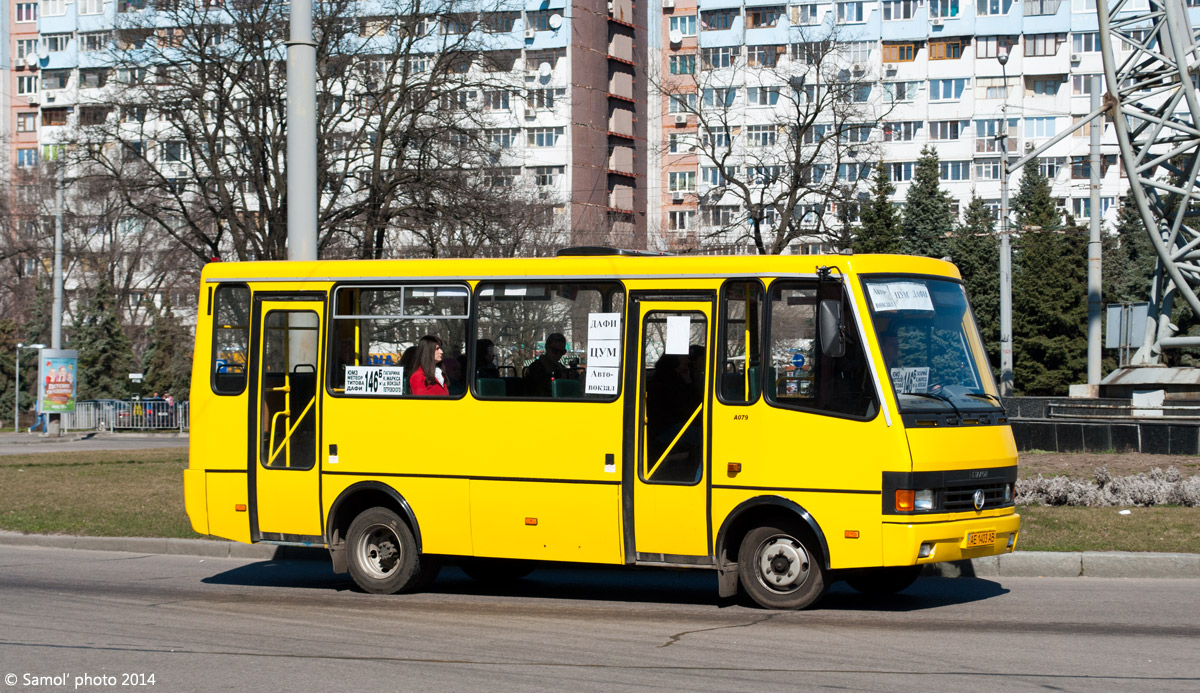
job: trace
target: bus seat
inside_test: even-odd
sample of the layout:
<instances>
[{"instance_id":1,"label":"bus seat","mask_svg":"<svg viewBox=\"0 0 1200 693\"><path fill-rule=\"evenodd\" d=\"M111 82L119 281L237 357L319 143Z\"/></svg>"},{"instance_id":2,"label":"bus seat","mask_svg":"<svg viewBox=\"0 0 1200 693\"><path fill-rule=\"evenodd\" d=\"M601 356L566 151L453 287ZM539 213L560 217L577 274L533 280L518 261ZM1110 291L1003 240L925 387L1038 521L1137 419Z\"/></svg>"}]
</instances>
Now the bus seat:
<instances>
[{"instance_id":1,"label":"bus seat","mask_svg":"<svg viewBox=\"0 0 1200 693\"><path fill-rule=\"evenodd\" d=\"M488 397L503 397L507 396L507 384L505 380L501 378L477 378L476 383L476 391L478 395Z\"/></svg>"},{"instance_id":2,"label":"bus seat","mask_svg":"<svg viewBox=\"0 0 1200 693\"><path fill-rule=\"evenodd\" d=\"M760 366L751 366L749 369L749 396L747 397L747 401L754 401L758 399L760 392Z\"/></svg>"},{"instance_id":3,"label":"bus seat","mask_svg":"<svg viewBox=\"0 0 1200 693\"><path fill-rule=\"evenodd\" d=\"M502 379L505 384L506 396L520 396L524 394L524 382L520 377L512 376L504 376Z\"/></svg>"},{"instance_id":4,"label":"bus seat","mask_svg":"<svg viewBox=\"0 0 1200 693\"><path fill-rule=\"evenodd\" d=\"M578 398L582 397L582 384L579 380L560 379L552 380L552 396L555 398Z\"/></svg>"}]
</instances>

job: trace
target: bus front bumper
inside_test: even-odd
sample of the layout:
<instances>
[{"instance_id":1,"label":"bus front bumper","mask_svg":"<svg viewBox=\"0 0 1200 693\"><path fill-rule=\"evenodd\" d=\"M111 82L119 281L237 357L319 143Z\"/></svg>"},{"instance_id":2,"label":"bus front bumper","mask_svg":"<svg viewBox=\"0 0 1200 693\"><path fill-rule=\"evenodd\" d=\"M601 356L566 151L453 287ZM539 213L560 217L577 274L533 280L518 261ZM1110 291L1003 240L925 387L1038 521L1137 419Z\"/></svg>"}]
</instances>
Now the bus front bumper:
<instances>
[{"instance_id":1,"label":"bus front bumper","mask_svg":"<svg viewBox=\"0 0 1200 693\"><path fill-rule=\"evenodd\" d=\"M915 518L907 518L907 523L891 522L883 524L883 565L888 566L899 566L971 559L1013 552L1019 533L1020 515L1013 513L1005 515L945 521L919 521Z\"/></svg>"}]
</instances>

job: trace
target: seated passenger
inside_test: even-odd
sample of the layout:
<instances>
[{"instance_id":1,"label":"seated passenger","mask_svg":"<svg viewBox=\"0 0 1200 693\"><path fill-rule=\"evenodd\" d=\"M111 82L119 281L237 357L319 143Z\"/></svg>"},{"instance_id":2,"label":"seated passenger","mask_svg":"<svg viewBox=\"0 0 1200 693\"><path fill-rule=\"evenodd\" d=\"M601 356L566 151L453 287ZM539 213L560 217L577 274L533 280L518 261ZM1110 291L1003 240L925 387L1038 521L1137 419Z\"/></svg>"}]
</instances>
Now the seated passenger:
<instances>
[{"instance_id":1,"label":"seated passenger","mask_svg":"<svg viewBox=\"0 0 1200 693\"><path fill-rule=\"evenodd\" d=\"M420 396L445 396L449 395L446 379L438 365L443 356L442 341L434 335L426 335L421 338L416 346L412 364L412 372L408 379L412 394Z\"/></svg>"},{"instance_id":2,"label":"seated passenger","mask_svg":"<svg viewBox=\"0 0 1200 693\"><path fill-rule=\"evenodd\" d=\"M552 333L546 336L544 353L526 367L523 380L526 395L537 397L552 397L552 381L559 378L566 378L568 373L561 363L561 359L566 353L566 337L560 333Z\"/></svg>"},{"instance_id":3,"label":"seated passenger","mask_svg":"<svg viewBox=\"0 0 1200 693\"><path fill-rule=\"evenodd\" d=\"M492 340L488 339L481 339L476 341L476 379L483 378L496 378L500 377L500 372L496 362L498 354L495 346Z\"/></svg>"}]
</instances>

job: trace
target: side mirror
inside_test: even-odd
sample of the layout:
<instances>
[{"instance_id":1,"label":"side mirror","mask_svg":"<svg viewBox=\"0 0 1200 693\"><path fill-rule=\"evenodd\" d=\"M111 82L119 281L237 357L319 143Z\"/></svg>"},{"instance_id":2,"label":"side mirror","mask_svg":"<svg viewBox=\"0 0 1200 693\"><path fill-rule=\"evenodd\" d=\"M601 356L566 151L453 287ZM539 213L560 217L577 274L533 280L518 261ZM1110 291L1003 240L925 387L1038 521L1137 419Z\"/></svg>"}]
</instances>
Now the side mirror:
<instances>
[{"instance_id":1,"label":"side mirror","mask_svg":"<svg viewBox=\"0 0 1200 693\"><path fill-rule=\"evenodd\" d=\"M842 317L842 301L835 299L822 299L819 305L819 329L822 353L827 356L836 358L844 356L846 343L845 336L845 328Z\"/></svg>"}]
</instances>

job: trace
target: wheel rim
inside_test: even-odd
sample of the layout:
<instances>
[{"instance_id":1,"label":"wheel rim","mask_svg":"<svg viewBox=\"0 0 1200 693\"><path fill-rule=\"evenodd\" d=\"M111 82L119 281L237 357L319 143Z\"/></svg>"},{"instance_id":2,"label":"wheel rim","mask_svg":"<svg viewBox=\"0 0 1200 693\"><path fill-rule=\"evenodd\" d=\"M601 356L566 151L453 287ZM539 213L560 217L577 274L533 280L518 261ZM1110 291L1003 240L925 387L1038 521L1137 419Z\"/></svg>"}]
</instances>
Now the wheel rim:
<instances>
[{"instance_id":1,"label":"wheel rim","mask_svg":"<svg viewBox=\"0 0 1200 693\"><path fill-rule=\"evenodd\" d=\"M755 555L755 563L758 581L766 588L776 593L787 593L795 591L806 582L810 573L810 557L802 544L793 537L781 534L769 537L759 545Z\"/></svg>"},{"instance_id":2,"label":"wheel rim","mask_svg":"<svg viewBox=\"0 0 1200 693\"><path fill-rule=\"evenodd\" d=\"M356 549L359 563L372 578L387 578L396 571L400 563L402 555L401 543L396 533L389 526L382 524L374 524L364 531Z\"/></svg>"}]
</instances>

